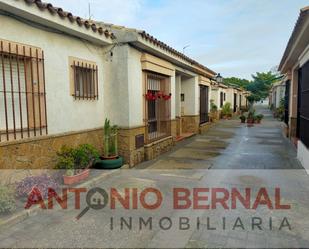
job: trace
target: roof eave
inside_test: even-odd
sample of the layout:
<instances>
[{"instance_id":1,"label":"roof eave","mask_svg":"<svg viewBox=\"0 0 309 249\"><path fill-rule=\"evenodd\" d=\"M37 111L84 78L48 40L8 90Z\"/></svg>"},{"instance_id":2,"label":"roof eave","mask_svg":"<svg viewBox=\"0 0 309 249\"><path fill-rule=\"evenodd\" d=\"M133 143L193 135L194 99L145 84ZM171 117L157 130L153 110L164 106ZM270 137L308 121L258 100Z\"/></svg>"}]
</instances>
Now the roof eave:
<instances>
[{"instance_id":1,"label":"roof eave","mask_svg":"<svg viewBox=\"0 0 309 249\"><path fill-rule=\"evenodd\" d=\"M100 33L99 30L94 31L90 25L87 29L85 26L81 26L76 22L72 22L68 19L59 17L58 15L49 13L48 10L42 10L29 4L23 1L0 0L0 10L5 12L20 19L23 19L41 26L59 31L94 43L102 45L108 45L113 43L113 37L110 35L106 36L104 33Z\"/></svg>"},{"instance_id":2,"label":"roof eave","mask_svg":"<svg viewBox=\"0 0 309 249\"><path fill-rule=\"evenodd\" d=\"M213 78L216 74L217 73L205 67L203 69L199 64L195 64L193 60L189 59L182 58L181 56L177 54L178 52L172 48L167 49L163 44L165 44L157 40L157 42L153 42L144 38L143 36L139 35L138 35L135 40L130 42L132 44L140 48L157 56L167 60L176 65L188 68L194 72L203 75L208 78ZM191 64L188 60L192 61ZM160 43L163 45L158 45Z\"/></svg>"},{"instance_id":3,"label":"roof eave","mask_svg":"<svg viewBox=\"0 0 309 249\"><path fill-rule=\"evenodd\" d=\"M301 9L300 14L298 18L294 28L291 36L289 40L279 66L278 70L283 74L287 73L289 65L294 63L291 60L291 55L292 54L295 47L294 44L297 40L298 39L305 24L309 22L306 18L309 19L309 6L308 6Z\"/></svg>"}]
</instances>

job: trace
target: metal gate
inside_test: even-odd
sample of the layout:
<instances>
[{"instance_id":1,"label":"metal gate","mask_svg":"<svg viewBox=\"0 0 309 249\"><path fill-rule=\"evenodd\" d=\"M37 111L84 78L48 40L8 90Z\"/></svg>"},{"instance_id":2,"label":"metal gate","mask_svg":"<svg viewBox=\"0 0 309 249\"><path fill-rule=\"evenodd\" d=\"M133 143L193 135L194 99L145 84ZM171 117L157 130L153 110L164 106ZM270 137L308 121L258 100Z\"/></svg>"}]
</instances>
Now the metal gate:
<instances>
[{"instance_id":1,"label":"metal gate","mask_svg":"<svg viewBox=\"0 0 309 249\"><path fill-rule=\"evenodd\" d=\"M285 88L285 112L284 119L286 120L284 120L287 125L289 124L289 110L290 104L289 106L290 94L290 81L289 79L286 83Z\"/></svg>"},{"instance_id":2,"label":"metal gate","mask_svg":"<svg viewBox=\"0 0 309 249\"><path fill-rule=\"evenodd\" d=\"M209 122L209 114L208 116L209 110L209 88L208 86L200 85L200 124L203 124Z\"/></svg>"},{"instance_id":3,"label":"metal gate","mask_svg":"<svg viewBox=\"0 0 309 249\"><path fill-rule=\"evenodd\" d=\"M299 101L298 106L299 104L298 123L298 132L299 138L303 143L305 145L309 148L309 128L308 130L309 124L309 62L308 62L300 69L299 74Z\"/></svg>"}]
</instances>

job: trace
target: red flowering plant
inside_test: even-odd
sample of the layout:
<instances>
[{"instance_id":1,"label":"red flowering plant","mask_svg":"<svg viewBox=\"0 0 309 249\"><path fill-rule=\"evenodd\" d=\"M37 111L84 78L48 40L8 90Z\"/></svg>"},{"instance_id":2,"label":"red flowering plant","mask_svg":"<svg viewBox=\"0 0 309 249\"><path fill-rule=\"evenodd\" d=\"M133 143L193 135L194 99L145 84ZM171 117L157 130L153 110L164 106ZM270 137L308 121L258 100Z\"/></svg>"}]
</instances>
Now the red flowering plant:
<instances>
[{"instance_id":1,"label":"red flowering plant","mask_svg":"<svg viewBox=\"0 0 309 249\"><path fill-rule=\"evenodd\" d=\"M163 97L164 101L165 99L166 101L171 99L172 95L171 93L168 95L164 95Z\"/></svg>"},{"instance_id":2,"label":"red flowering plant","mask_svg":"<svg viewBox=\"0 0 309 249\"><path fill-rule=\"evenodd\" d=\"M157 99L157 95L154 94L150 91L148 91L148 92L145 96L148 101L153 101Z\"/></svg>"},{"instance_id":3,"label":"red flowering plant","mask_svg":"<svg viewBox=\"0 0 309 249\"><path fill-rule=\"evenodd\" d=\"M146 93L145 96L148 101L154 101L158 99L160 100L161 99L166 100L166 101L171 99L172 94L171 93L168 95L167 95L160 91L156 94L155 95L152 91L148 91L147 95Z\"/></svg>"},{"instance_id":4,"label":"red flowering plant","mask_svg":"<svg viewBox=\"0 0 309 249\"><path fill-rule=\"evenodd\" d=\"M40 190L41 196L45 199L47 199L48 195L48 189L52 189L55 190L59 188L59 184L51 177L45 174L42 174L44 175L25 177L22 181L18 183L16 189L16 193L17 197L22 198L26 198L33 189L35 187Z\"/></svg>"}]
</instances>

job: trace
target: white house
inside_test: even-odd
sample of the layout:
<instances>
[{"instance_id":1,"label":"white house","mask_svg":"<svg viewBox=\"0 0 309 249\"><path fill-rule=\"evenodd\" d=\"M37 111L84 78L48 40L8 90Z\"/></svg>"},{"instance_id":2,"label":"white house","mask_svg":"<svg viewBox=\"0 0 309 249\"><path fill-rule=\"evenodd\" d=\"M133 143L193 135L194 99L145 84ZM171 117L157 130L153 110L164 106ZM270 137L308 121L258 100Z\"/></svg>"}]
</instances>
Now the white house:
<instances>
[{"instance_id":1,"label":"white house","mask_svg":"<svg viewBox=\"0 0 309 249\"><path fill-rule=\"evenodd\" d=\"M300 14L290 39L288 43L280 64L279 69L280 72L285 75L285 82L287 91L286 93L286 97L289 101L286 102L285 114L288 131L288 135L295 144L296 144L298 152L298 158L306 169L309 170L309 133L308 129L309 125L309 6L308 6L300 10Z\"/></svg>"},{"instance_id":2,"label":"white house","mask_svg":"<svg viewBox=\"0 0 309 249\"><path fill-rule=\"evenodd\" d=\"M0 0L1 15L0 54L0 162L1 168L49 168L54 166L56 152L64 145L73 146L84 143L91 143L99 149L103 148L103 125L106 117L113 123L119 126L119 151L127 163L133 166L145 160L151 159L170 149L176 139L197 133L208 121L211 82L216 73L165 44L145 32L86 20L39 0Z\"/></svg>"}]
</instances>

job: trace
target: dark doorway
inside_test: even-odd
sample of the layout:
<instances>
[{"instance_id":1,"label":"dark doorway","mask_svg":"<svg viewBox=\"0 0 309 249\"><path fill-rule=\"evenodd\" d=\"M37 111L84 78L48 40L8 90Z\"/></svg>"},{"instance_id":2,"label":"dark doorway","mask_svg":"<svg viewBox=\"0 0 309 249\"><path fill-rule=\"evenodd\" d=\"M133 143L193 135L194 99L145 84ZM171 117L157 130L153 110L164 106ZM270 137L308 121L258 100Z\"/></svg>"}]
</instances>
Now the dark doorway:
<instances>
[{"instance_id":1,"label":"dark doorway","mask_svg":"<svg viewBox=\"0 0 309 249\"><path fill-rule=\"evenodd\" d=\"M208 86L200 85L200 124L203 124L208 122L209 120L209 114L208 116L209 110L209 90Z\"/></svg>"},{"instance_id":2,"label":"dark doorway","mask_svg":"<svg viewBox=\"0 0 309 249\"><path fill-rule=\"evenodd\" d=\"M242 106L242 95L239 95L239 107L241 110Z\"/></svg>"},{"instance_id":3,"label":"dark doorway","mask_svg":"<svg viewBox=\"0 0 309 249\"><path fill-rule=\"evenodd\" d=\"M224 93L222 92L220 92L220 108L224 107L223 106L224 100Z\"/></svg>"},{"instance_id":4,"label":"dark doorway","mask_svg":"<svg viewBox=\"0 0 309 249\"><path fill-rule=\"evenodd\" d=\"M308 130L309 124L309 62L307 62L299 71L298 97L298 103L297 134L298 138L302 141L303 144L309 148L309 128Z\"/></svg>"},{"instance_id":5,"label":"dark doorway","mask_svg":"<svg viewBox=\"0 0 309 249\"><path fill-rule=\"evenodd\" d=\"M233 109L234 113L237 111L237 94L234 94L234 111Z\"/></svg>"},{"instance_id":6,"label":"dark doorway","mask_svg":"<svg viewBox=\"0 0 309 249\"><path fill-rule=\"evenodd\" d=\"M285 114L284 116L286 125L289 125L289 111L290 103L289 105L290 97L290 80L288 80L287 82L286 80L285 91Z\"/></svg>"}]
</instances>

